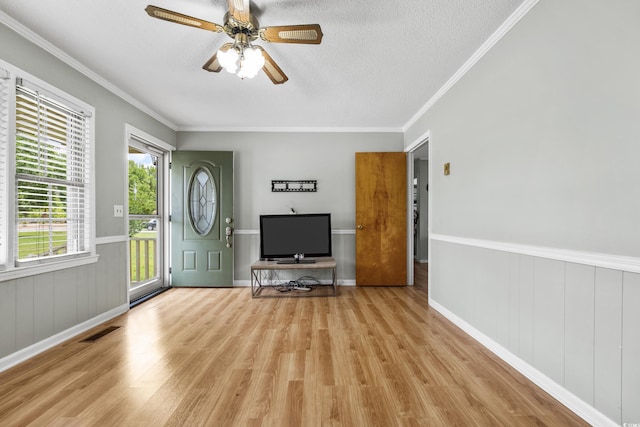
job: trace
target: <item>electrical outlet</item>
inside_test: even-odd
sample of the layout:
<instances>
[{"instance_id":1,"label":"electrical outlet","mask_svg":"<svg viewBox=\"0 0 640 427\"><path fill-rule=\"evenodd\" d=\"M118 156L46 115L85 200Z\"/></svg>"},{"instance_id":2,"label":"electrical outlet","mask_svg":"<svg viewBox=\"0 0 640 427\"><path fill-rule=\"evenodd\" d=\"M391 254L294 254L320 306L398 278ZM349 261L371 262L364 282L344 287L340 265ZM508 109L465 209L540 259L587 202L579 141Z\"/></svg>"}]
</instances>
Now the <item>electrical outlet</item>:
<instances>
[{"instance_id":1,"label":"electrical outlet","mask_svg":"<svg viewBox=\"0 0 640 427\"><path fill-rule=\"evenodd\" d=\"M114 217L123 217L124 212L123 211L123 205L113 205L114 214L113 212Z\"/></svg>"}]
</instances>

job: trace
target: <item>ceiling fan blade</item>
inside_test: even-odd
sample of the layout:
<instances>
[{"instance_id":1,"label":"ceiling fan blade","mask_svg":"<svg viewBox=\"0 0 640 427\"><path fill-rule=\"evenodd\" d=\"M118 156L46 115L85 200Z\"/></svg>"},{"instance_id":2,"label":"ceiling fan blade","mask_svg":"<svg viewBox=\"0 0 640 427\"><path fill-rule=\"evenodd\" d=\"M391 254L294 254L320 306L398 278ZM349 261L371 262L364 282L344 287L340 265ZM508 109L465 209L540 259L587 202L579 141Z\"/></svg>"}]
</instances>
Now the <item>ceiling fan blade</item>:
<instances>
[{"instance_id":1,"label":"ceiling fan blade","mask_svg":"<svg viewBox=\"0 0 640 427\"><path fill-rule=\"evenodd\" d=\"M224 32L224 27L218 24L206 21L169 10L150 5L148 5L145 9L149 16L167 21L215 32Z\"/></svg>"},{"instance_id":2,"label":"ceiling fan blade","mask_svg":"<svg viewBox=\"0 0 640 427\"><path fill-rule=\"evenodd\" d=\"M262 39L267 42L284 43L318 44L320 45L323 35L319 24L309 24L307 25L299 25L279 26L265 27L260 29L259 34Z\"/></svg>"},{"instance_id":3,"label":"ceiling fan blade","mask_svg":"<svg viewBox=\"0 0 640 427\"><path fill-rule=\"evenodd\" d=\"M256 46L261 52L265 60L265 63L262 69L265 73L271 80L275 84L283 84L289 79L266 51L260 46Z\"/></svg>"},{"instance_id":4,"label":"ceiling fan blade","mask_svg":"<svg viewBox=\"0 0 640 427\"><path fill-rule=\"evenodd\" d=\"M246 23L250 22L250 0L229 0L229 14L238 21Z\"/></svg>"},{"instance_id":5,"label":"ceiling fan blade","mask_svg":"<svg viewBox=\"0 0 640 427\"><path fill-rule=\"evenodd\" d=\"M217 57L217 50L216 53L204 64L202 68L207 71L212 72L219 72L224 68L220 64ZM226 51L233 47L233 43L226 43L218 50Z\"/></svg>"}]
</instances>

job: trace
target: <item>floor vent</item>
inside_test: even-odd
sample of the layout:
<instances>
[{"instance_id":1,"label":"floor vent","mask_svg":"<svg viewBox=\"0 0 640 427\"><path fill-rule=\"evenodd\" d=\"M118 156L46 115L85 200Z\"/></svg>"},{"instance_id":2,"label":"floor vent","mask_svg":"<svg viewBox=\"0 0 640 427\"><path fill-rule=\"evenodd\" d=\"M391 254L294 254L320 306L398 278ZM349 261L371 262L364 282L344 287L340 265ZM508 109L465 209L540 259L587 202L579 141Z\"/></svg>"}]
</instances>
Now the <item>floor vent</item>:
<instances>
[{"instance_id":1,"label":"floor vent","mask_svg":"<svg viewBox=\"0 0 640 427\"><path fill-rule=\"evenodd\" d=\"M94 342L112 332L120 328L120 326L110 326L80 341L83 342Z\"/></svg>"}]
</instances>

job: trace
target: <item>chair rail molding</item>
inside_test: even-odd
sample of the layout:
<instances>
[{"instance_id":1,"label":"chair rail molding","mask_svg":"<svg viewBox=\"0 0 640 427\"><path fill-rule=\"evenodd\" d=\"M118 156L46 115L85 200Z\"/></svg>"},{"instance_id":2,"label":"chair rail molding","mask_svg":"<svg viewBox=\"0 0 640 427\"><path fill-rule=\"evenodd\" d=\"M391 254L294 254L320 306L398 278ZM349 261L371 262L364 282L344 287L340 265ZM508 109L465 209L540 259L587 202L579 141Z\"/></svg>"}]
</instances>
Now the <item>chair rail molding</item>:
<instances>
[{"instance_id":1,"label":"chair rail molding","mask_svg":"<svg viewBox=\"0 0 640 427\"><path fill-rule=\"evenodd\" d=\"M640 273L640 258L634 257L599 253L557 248L503 242L462 237L438 234L430 234L431 240L507 252L574 263L617 270L635 273Z\"/></svg>"}]
</instances>

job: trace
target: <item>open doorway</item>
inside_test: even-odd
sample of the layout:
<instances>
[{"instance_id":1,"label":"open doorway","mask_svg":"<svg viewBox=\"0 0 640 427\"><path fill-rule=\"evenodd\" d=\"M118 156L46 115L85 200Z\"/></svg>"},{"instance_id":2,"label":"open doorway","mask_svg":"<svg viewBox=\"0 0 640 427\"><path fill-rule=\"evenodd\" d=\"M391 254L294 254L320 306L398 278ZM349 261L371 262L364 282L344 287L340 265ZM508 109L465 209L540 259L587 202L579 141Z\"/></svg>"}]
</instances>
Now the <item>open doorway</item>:
<instances>
[{"instance_id":1,"label":"open doorway","mask_svg":"<svg viewBox=\"0 0 640 427\"><path fill-rule=\"evenodd\" d=\"M137 130L128 127L127 137L128 185L127 209L129 245L128 250L129 278L129 301L134 303L169 286L168 269L167 265L168 239L166 215L167 211L167 180L169 169L170 148Z\"/></svg>"},{"instance_id":2,"label":"open doorway","mask_svg":"<svg viewBox=\"0 0 640 427\"><path fill-rule=\"evenodd\" d=\"M430 167L429 154L429 134L426 133L405 149L407 153L408 171L408 187L407 192L410 206L408 218L407 249L408 284L415 285L417 277L424 282L428 268L429 252L430 209L429 186ZM420 271L416 272L416 265Z\"/></svg>"}]
</instances>

